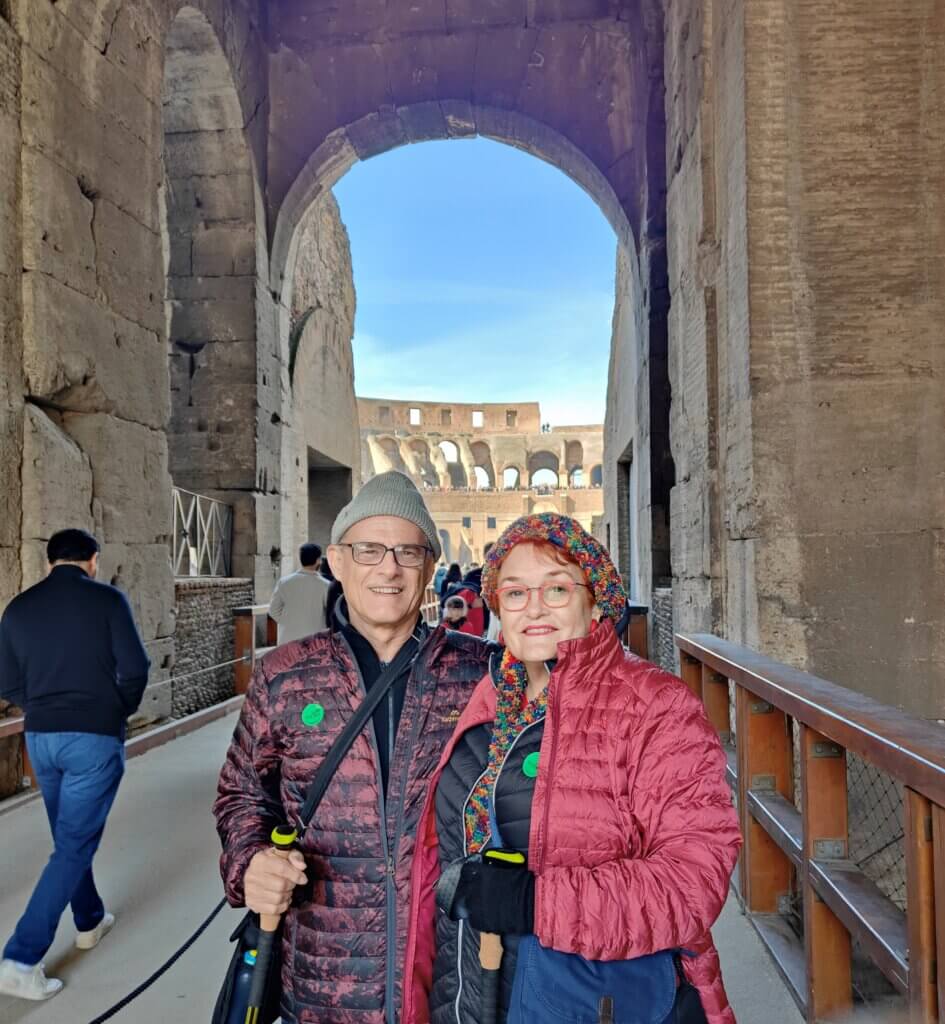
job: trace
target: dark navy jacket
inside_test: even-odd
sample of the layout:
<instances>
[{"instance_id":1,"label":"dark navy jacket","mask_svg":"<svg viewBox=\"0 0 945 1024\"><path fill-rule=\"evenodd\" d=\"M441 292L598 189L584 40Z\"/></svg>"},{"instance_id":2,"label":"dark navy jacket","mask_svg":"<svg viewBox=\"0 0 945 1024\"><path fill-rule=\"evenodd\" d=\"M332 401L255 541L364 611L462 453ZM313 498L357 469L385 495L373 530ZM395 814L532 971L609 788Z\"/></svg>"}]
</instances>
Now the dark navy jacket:
<instances>
[{"instance_id":1,"label":"dark navy jacket","mask_svg":"<svg viewBox=\"0 0 945 1024\"><path fill-rule=\"evenodd\" d=\"M12 600L0 620L0 696L25 710L25 730L35 732L84 732L124 737L125 719L137 709L147 683L149 662L126 598L116 587L95 581L76 565L57 565L46 578Z\"/></svg>"}]
</instances>

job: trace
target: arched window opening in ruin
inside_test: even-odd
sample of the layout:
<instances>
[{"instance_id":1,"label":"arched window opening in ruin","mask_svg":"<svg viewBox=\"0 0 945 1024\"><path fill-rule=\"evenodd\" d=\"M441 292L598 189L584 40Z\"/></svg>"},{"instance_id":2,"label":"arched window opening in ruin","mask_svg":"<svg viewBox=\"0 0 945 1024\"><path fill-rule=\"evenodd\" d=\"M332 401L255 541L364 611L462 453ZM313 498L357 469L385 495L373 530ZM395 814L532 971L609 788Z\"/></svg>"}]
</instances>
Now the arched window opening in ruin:
<instances>
[{"instance_id":1,"label":"arched window opening in ruin","mask_svg":"<svg viewBox=\"0 0 945 1024\"><path fill-rule=\"evenodd\" d=\"M547 486L549 480L551 486L557 487L559 482L559 461L557 456L551 452L546 450L532 453L528 461L528 469L530 486ZM544 474L541 478L542 483L536 483L536 476L540 471Z\"/></svg>"},{"instance_id":2,"label":"arched window opening in ruin","mask_svg":"<svg viewBox=\"0 0 945 1024\"><path fill-rule=\"evenodd\" d=\"M391 410L390 431L428 436L436 484L420 469L422 461L402 447L407 470L452 516L450 491L530 487L537 471L543 488L555 490L575 479L586 486L582 443L567 445L579 428L558 429L557 425L602 422L613 309L613 247L636 245L625 212L606 177L567 138L515 111L469 108L481 134L505 146L482 140L438 143L428 104L415 111L423 123L423 144L385 153L399 144L396 133L376 139L376 123L369 117L346 128L355 145L339 153L314 151L276 211L271 279L284 307L294 285L285 279L298 250L293 220L305 206L333 189L350 240L358 300L353 347L358 387ZM515 245L497 237L494 223L489 229L488 260L478 259L471 231L455 231L415 249L429 255L433 264L416 265L411 246L423 219L452 225L458 200L454 175L441 173L424 180L421 171L427 152L436 167L440 152L467 148L472 156L461 161L468 166L493 151L505 152L533 175L556 178L556 184L516 191L516 201L502 195L508 178L476 175L477 189L463 193L462 203L480 211L479 222L507 207L502 224L516 225L529 242L542 238L538 258L513 259ZM585 218L604 230L604 237L593 236L607 267L598 275L596 256L581 265L594 267L595 284L572 270L564 281L554 278L578 251L569 232ZM534 228L524 229L534 195L557 188L568 190L586 205L569 216L546 216ZM412 216L395 230L385 225L385 237L402 239L393 260L389 245L372 244L370 232L386 222L387 210L402 205ZM375 210L376 185L370 192L350 184L382 173L389 193L404 198ZM435 284L440 269L456 259L472 261L446 288ZM361 466L367 475L393 463L387 455L375 463L369 445ZM495 392L496 371L519 392L512 401ZM392 323L406 306L415 310L401 338ZM562 170L598 204L595 212L576 188L557 183ZM493 272L504 257L501 279L476 281L479 266ZM543 403L540 418L515 407L516 401ZM449 216L436 212L437 193L449 193ZM403 166L409 155L411 172L398 180L386 168ZM554 273L528 278L550 255ZM543 297L538 317L526 313L535 296ZM529 454L533 444L548 452L536 462ZM582 507L589 529L597 513ZM356 162L362 148L371 153L371 161ZM490 442L487 454L476 449L478 439ZM506 475L498 469L498 460L517 471ZM617 237L596 219L602 212ZM580 304L592 298L599 305L590 311ZM551 387L545 382L551 368L557 368ZM492 318L480 325L484 309ZM407 107L395 116L413 116Z\"/></svg>"},{"instance_id":3,"label":"arched window opening in ruin","mask_svg":"<svg viewBox=\"0 0 945 1024\"><path fill-rule=\"evenodd\" d=\"M211 494L230 506L248 506L234 517L238 527L233 559L228 559L229 574L254 576L255 537L252 492L268 486L268 474L258 466L256 457L257 381L255 313L256 275L256 220L253 165L244 135L242 110L227 60L210 22L197 9L182 6L166 37L163 97L163 180L161 196L171 407L167 431L169 468L174 486L199 494ZM175 559L175 572L193 572L192 559Z\"/></svg>"},{"instance_id":4,"label":"arched window opening in ruin","mask_svg":"<svg viewBox=\"0 0 945 1024\"><path fill-rule=\"evenodd\" d=\"M507 467L503 472L503 489L510 490L518 489L520 485L521 475L520 470L516 467Z\"/></svg>"},{"instance_id":5,"label":"arched window opening in ruin","mask_svg":"<svg viewBox=\"0 0 945 1024\"><path fill-rule=\"evenodd\" d=\"M603 483L602 464L596 464L591 468L590 487L602 487Z\"/></svg>"},{"instance_id":6,"label":"arched window opening in ruin","mask_svg":"<svg viewBox=\"0 0 945 1024\"><path fill-rule=\"evenodd\" d=\"M570 486L574 488L582 488L584 485L584 476L582 468L576 468L571 471L569 479Z\"/></svg>"},{"instance_id":7,"label":"arched window opening in ruin","mask_svg":"<svg viewBox=\"0 0 945 1024\"><path fill-rule=\"evenodd\" d=\"M542 489L555 489L558 485L558 480L557 473L549 469L540 469L532 474L530 482L531 487Z\"/></svg>"},{"instance_id":8,"label":"arched window opening in ruin","mask_svg":"<svg viewBox=\"0 0 945 1024\"><path fill-rule=\"evenodd\" d=\"M581 441L568 441L566 447L566 455L565 460L570 473L583 468L584 462L584 449Z\"/></svg>"},{"instance_id":9,"label":"arched window opening in ruin","mask_svg":"<svg viewBox=\"0 0 945 1024\"><path fill-rule=\"evenodd\" d=\"M429 488L436 487L438 483L438 477L430 455L429 446L425 440L413 440L408 447L413 458L415 472L424 486Z\"/></svg>"},{"instance_id":10,"label":"arched window opening in ruin","mask_svg":"<svg viewBox=\"0 0 945 1024\"><path fill-rule=\"evenodd\" d=\"M477 486L481 489L485 488L494 489L496 476L491 450L488 443L481 441L475 441L470 444L471 455L475 463L475 471L477 479Z\"/></svg>"}]
</instances>

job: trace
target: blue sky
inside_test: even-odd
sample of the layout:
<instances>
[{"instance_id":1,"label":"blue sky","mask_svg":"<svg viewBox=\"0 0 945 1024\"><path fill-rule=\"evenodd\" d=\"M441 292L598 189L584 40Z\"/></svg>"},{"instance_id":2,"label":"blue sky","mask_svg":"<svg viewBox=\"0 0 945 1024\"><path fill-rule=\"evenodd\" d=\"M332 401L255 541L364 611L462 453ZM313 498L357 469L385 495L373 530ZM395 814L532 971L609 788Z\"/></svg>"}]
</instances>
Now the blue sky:
<instances>
[{"instance_id":1,"label":"blue sky","mask_svg":"<svg viewBox=\"0 0 945 1024\"><path fill-rule=\"evenodd\" d=\"M590 196L554 167L505 145L478 138L407 146L356 165L334 189L351 241L357 308L354 345L355 385L359 395L437 401L541 401L543 418L553 424L603 422L612 312L616 237Z\"/></svg>"}]
</instances>

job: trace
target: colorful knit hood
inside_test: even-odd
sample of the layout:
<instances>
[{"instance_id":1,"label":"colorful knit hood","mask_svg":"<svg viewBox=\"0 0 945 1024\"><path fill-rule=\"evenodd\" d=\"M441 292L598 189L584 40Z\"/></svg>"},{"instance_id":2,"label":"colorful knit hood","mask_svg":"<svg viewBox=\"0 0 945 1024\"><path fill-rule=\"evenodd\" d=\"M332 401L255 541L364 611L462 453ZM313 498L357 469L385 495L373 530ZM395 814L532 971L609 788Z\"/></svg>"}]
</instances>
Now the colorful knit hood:
<instances>
[{"instance_id":1,"label":"colorful knit hood","mask_svg":"<svg viewBox=\"0 0 945 1024\"><path fill-rule=\"evenodd\" d=\"M580 567L603 617L618 622L626 609L627 598L620 576L605 548L573 518L555 513L548 512L521 517L506 528L487 556L482 578L482 597L493 613L499 614L497 591L499 572L502 562L514 546L525 541L549 542L569 554Z\"/></svg>"}]
</instances>

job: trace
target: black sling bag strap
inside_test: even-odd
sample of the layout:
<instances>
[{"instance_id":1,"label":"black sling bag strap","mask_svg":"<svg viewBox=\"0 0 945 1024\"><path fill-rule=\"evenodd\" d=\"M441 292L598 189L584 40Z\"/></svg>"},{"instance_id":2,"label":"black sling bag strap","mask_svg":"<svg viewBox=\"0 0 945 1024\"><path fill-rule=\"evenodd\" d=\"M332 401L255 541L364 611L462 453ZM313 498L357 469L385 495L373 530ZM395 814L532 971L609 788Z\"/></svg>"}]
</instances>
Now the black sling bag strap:
<instances>
[{"instance_id":1,"label":"black sling bag strap","mask_svg":"<svg viewBox=\"0 0 945 1024\"><path fill-rule=\"evenodd\" d=\"M300 836L310 822L340 764L380 703L388 693L396 681L410 665L416 655L417 649L413 636L400 650L394 660L382 671L353 716L336 739L319 768L307 792L305 801L298 814L298 823Z\"/></svg>"}]
</instances>

